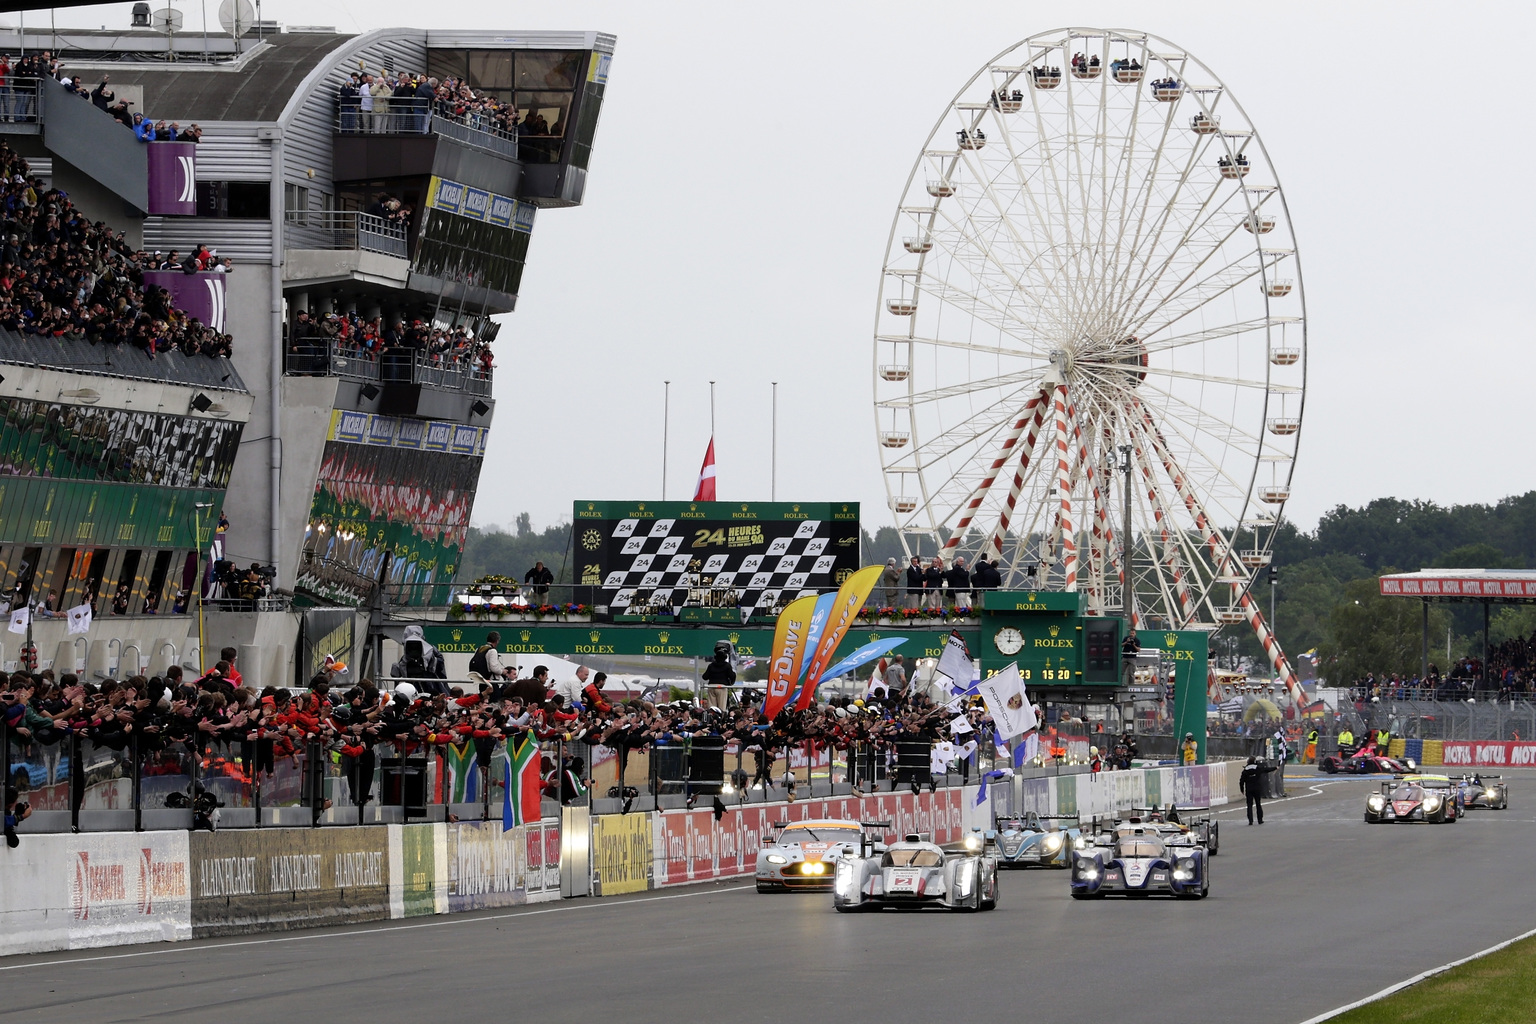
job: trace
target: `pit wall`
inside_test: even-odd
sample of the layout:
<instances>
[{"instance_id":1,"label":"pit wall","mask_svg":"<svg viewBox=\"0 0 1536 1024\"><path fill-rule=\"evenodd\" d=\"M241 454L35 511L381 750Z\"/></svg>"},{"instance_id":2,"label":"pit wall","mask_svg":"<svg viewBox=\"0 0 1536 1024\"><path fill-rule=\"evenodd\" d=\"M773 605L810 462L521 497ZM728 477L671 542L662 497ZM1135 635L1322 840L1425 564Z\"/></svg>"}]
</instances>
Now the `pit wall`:
<instances>
[{"instance_id":1,"label":"pit wall","mask_svg":"<svg viewBox=\"0 0 1536 1024\"><path fill-rule=\"evenodd\" d=\"M499 822L196 832L28 834L16 850L0 850L0 955L278 931L322 925L374 921L539 902L559 898L560 824L554 820L502 832Z\"/></svg>"},{"instance_id":2,"label":"pit wall","mask_svg":"<svg viewBox=\"0 0 1536 1024\"><path fill-rule=\"evenodd\" d=\"M0 851L0 955L271 932L322 925L378 921L537 903L560 898L562 841L560 822L549 820L503 832L499 822L446 823L306 829L278 828L189 833L177 831L24 835L19 849ZM647 812L592 817L593 893L611 895L752 874L758 849L775 822L824 817L891 822L888 837L927 831L940 843L955 842L971 829L989 827L994 813L1105 815L1149 804L1220 805L1236 793L1240 762L1204 766L1014 778L991 785L983 799L977 785L922 793L898 792L730 807L717 823L711 810Z\"/></svg>"},{"instance_id":3,"label":"pit wall","mask_svg":"<svg viewBox=\"0 0 1536 1024\"><path fill-rule=\"evenodd\" d=\"M930 832L938 843L956 842L972 828L990 828L994 813L1078 814L1085 819L1156 804L1176 803L1184 807L1224 805L1236 791L1241 761L1199 766L1013 778L989 786L985 798L978 803L979 786L913 794L908 791L730 807L718 823L710 810L646 812L592 817L593 894L616 895L702 881L750 875L755 871L756 855L774 822L826 818L892 822L887 838L913 832Z\"/></svg>"}]
</instances>

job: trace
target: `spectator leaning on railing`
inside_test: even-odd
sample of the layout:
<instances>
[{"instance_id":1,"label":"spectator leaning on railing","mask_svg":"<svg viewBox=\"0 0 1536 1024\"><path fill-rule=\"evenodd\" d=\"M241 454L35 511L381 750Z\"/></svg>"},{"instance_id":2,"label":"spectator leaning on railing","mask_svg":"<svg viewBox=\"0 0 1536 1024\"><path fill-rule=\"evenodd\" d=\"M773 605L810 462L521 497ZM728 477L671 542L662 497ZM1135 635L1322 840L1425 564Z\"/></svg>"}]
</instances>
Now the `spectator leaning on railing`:
<instances>
[{"instance_id":1,"label":"spectator leaning on railing","mask_svg":"<svg viewBox=\"0 0 1536 1024\"><path fill-rule=\"evenodd\" d=\"M789 747L815 752L859 748L889 758L897 741L931 742L952 737L954 719L965 716L979 744L990 743L991 720L976 700L960 711L936 704L923 692L855 700L841 696L805 711L785 710L769 722L753 694L733 710L635 699L610 703L595 683L584 690L582 703L569 701L538 678L518 679L510 667L505 677L426 696L408 682L387 694L366 679L344 690L334 685L335 673L324 669L312 679L307 692L295 697L286 689L244 686L230 661L222 660L193 682L173 668L167 675L87 682L73 674L19 673L0 679L0 705L13 754L42 756L37 749L77 737L118 752L136 748L143 775L185 773L187 758L198 759L201 776L215 770L249 781L257 774L271 775L282 760L297 765L299 755L310 742L340 754L357 802L370 800L374 745L387 743L403 754L473 744L480 764L489 765L496 744L530 735L539 740L600 744L617 750L622 767L632 750L683 743L705 735L738 742L764 766ZM212 829L217 817L206 802L195 822ZM7 794L7 816L26 817L16 807L24 794ZM194 792L189 798L195 810L206 795Z\"/></svg>"},{"instance_id":2,"label":"spectator leaning on railing","mask_svg":"<svg viewBox=\"0 0 1536 1024\"><path fill-rule=\"evenodd\" d=\"M62 190L44 188L23 159L0 143L0 214L5 220L0 232L0 326L20 334L82 340L98 345L133 345L151 357L174 350L186 355L230 356L232 339L174 307L165 288L144 288L142 271L164 269L231 271L233 265L203 245L183 259L162 259L162 253L135 252L104 223L87 221Z\"/></svg>"}]
</instances>

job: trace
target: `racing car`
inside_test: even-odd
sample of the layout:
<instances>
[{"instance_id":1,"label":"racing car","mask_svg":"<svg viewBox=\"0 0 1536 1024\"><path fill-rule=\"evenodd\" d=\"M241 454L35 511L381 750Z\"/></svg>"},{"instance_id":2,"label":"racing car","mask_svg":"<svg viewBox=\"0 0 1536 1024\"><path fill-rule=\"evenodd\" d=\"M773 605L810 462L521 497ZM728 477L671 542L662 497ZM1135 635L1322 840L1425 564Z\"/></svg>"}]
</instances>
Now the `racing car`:
<instances>
[{"instance_id":1,"label":"racing car","mask_svg":"<svg viewBox=\"0 0 1536 1024\"><path fill-rule=\"evenodd\" d=\"M870 834L867 829L889 828L889 823L862 823L855 820L827 819L774 823L775 837L760 848L756 861L755 878L757 891L762 893L804 889L825 891L832 888L835 866L840 858L857 850L865 840L882 849L875 836L882 833Z\"/></svg>"},{"instance_id":2,"label":"racing car","mask_svg":"<svg viewBox=\"0 0 1536 1024\"><path fill-rule=\"evenodd\" d=\"M836 863L833 892L834 909L840 912L889 907L934 907L967 911L994 910L998 897L998 858L985 852L986 843L974 832L966 837L958 850L946 851L924 834L912 834L878 852L871 841L866 841L855 854L844 855Z\"/></svg>"},{"instance_id":3,"label":"racing car","mask_svg":"<svg viewBox=\"0 0 1536 1024\"><path fill-rule=\"evenodd\" d=\"M1318 771L1329 774L1404 774L1416 770L1417 766L1413 758L1397 759L1370 751L1361 751L1347 757L1337 752L1323 757L1318 763Z\"/></svg>"},{"instance_id":4,"label":"racing car","mask_svg":"<svg viewBox=\"0 0 1536 1024\"><path fill-rule=\"evenodd\" d=\"M999 867L1046 866L1065 868L1069 866L1071 848L1080 835L1079 827L1058 828L1054 823L1060 821L1079 822L1077 815L1040 815L1032 811L1022 815L1000 815L995 817L993 830L976 830L988 846L994 848L999 859Z\"/></svg>"},{"instance_id":5,"label":"racing car","mask_svg":"<svg viewBox=\"0 0 1536 1024\"><path fill-rule=\"evenodd\" d=\"M1135 897L1166 895L1188 899L1202 899L1209 893L1209 852L1195 833L1182 826L1167 827L1170 823L1125 820L1116 824L1111 831L1099 833L1073 850L1069 890L1074 899L1088 899L1116 895Z\"/></svg>"},{"instance_id":6,"label":"racing car","mask_svg":"<svg viewBox=\"0 0 1536 1024\"><path fill-rule=\"evenodd\" d=\"M1219 824L1210 813L1210 807L1188 807L1181 809L1170 803L1166 809L1156 807L1131 809L1126 818L1113 820L1108 827L1115 832L1139 827L1155 829L1159 834L1171 836L1187 833L1213 857L1219 854ZM1090 832L1095 833L1102 831L1098 818L1094 818Z\"/></svg>"},{"instance_id":7,"label":"racing car","mask_svg":"<svg viewBox=\"0 0 1536 1024\"><path fill-rule=\"evenodd\" d=\"M1496 775L1466 775L1455 781L1462 799L1462 810L1477 808L1508 810L1507 785L1501 781L1501 777Z\"/></svg>"},{"instance_id":8,"label":"racing car","mask_svg":"<svg viewBox=\"0 0 1536 1024\"><path fill-rule=\"evenodd\" d=\"M1460 818L1460 804L1459 795L1447 776L1407 775L1381 785L1381 792L1368 796L1364 818L1366 823L1414 822L1424 823L1455 823Z\"/></svg>"}]
</instances>

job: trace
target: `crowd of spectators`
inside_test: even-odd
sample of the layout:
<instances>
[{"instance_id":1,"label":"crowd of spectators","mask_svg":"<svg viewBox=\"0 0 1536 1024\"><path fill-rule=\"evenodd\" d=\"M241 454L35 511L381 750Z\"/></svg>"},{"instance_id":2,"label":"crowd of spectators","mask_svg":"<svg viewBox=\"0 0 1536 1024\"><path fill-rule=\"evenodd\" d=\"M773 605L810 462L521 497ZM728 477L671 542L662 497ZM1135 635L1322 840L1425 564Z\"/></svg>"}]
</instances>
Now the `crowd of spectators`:
<instances>
[{"instance_id":1,"label":"crowd of spectators","mask_svg":"<svg viewBox=\"0 0 1536 1024\"><path fill-rule=\"evenodd\" d=\"M790 747L807 752L865 750L892 761L896 742L991 741L991 721L978 700L963 708L937 703L918 686L879 687L867 698L836 697L805 711L786 709L770 721L761 711L761 695L743 690L743 701L728 709L666 699L665 691L624 699L608 699L604 673L553 686L541 665L525 678L503 669L495 656L479 663L490 675L473 674L470 686L449 685L430 671L385 693L367 678L353 684L346 666L329 658L305 690L251 685L240 676L235 648L224 648L213 668L200 678L188 678L174 665L162 676L136 676L93 683L70 673L15 673L0 685L0 708L13 751L59 743L76 734L98 746L122 752L136 743L136 754L148 765L171 746L238 767L245 777L273 773L282 760L296 761L313 742L338 757L358 803L370 800L379 743L405 754L473 746L479 764L490 766L497 744L530 736L541 742L563 740L572 754L591 743L615 750L622 773L632 751L711 737L737 742L757 760L755 783L779 784L769 776L775 757ZM573 757L563 767L580 779L586 762Z\"/></svg>"},{"instance_id":2,"label":"crowd of spectators","mask_svg":"<svg viewBox=\"0 0 1536 1024\"><path fill-rule=\"evenodd\" d=\"M565 128L559 120L552 124L536 109L520 114L516 106L485 93L476 93L467 83L455 77L438 78L403 71L374 74L363 72L351 73L338 89L339 129L345 133L426 133L434 118L444 118L482 132L500 135L514 140L526 136L561 137Z\"/></svg>"},{"instance_id":3,"label":"crowd of spectators","mask_svg":"<svg viewBox=\"0 0 1536 1024\"><path fill-rule=\"evenodd\" d=\"M905 570L899 569L894 558L888 559L881 578L880 589L883 605L877 614L898 613L902 609L970 608L977 604L983 591L1001 588L1002 578L997 562L980 553L973 565L968 567L964 556L956 555L947 565L942 556L934 556L925 563L920 556L912 555Z\"/></svg>"},{"instance_id":4,"label":"crowd of spectators","mask_svg":"<svg viewBox=\"0 0 1536 1024\"><path fill-rule=\"evenodd\" d=\"M188 254L135 251L102 221L92 222L76 209L65 192L45 186L22 158L0 143L0 209L5 221L0 233L0 326L21 334L83 340L97 345L132 346L151 356L174 350L187 355L230 356L232 339L175 307L167 288L145 287L142 275L145 270L179 269L189 274L202 270L230 272L231 263L203 245Z\"/></svg>"},{"instance_id":5,"label":"crowd of spectators","mask_svg":"<svg viewBox=\"0 0 1536 1024\"><path fill-rule=\"evenodd\" d=\"M323 345L346 357L377 361L386 350L397 349L415 353L418 360L436 368L467 370L486 378L492 373L493 357L490 345L475 339L463 325L445 328L426 323L419 319L406 320L381 316L366 318L354 310L344 313L324 313L300 308L289 330L290 368L296 372L301 371L306 358L313 360L317 370L323 368L326 356L319 348Z\"/></svg>"},{"instance_id":6,"label":"crowd of spectators","mask_svg":"<svg viewBox=\"0 0 1536 1024\"><path fill-rule=\"evenodd\" d=\"M51 78L59 82L65 91L90 102L119 121L142 142L161 141L201 142L202 130L195 122L184 128L176 121L151 121L141 112L129 111L133 101L118 98L110 86L110 76L105 73L94 87L88 87L79 75L69 74L49 50L29 56L19 56L13 62L8 55L0 54L0 119L13 122L35 121L38 113L34 85L37 79Z\"/></svg>"},{"instance_id":7,"label":"crowd of spectators","mask_svg":"<svg viewBox=\"0 0 1536 1024\"><path fill-rule=\"evenodd\" d=\"M1349 688L1355 701L1390 699L1403 700L1464 700L1486 695L1500 701L1529 700L1536 691L1536 630L1528 637L1515 636L1493 646L1488 653L1486 680L1483 659L1475 656L1462 657L1443 675L1437 664L1430 664L1426 674L1368 673Z\"/></svg>"}]
</instances>

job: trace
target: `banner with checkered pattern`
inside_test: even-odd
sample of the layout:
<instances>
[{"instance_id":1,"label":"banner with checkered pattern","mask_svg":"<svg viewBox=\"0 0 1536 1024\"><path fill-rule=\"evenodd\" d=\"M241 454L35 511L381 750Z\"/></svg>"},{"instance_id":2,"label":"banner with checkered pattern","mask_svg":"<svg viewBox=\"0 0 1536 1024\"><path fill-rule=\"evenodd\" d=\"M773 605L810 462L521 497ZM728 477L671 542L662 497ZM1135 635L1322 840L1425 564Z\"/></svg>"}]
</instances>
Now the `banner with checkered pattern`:
<instances>
[{"instance_id":1,"label":"banner with checkered pattern","mask_svg":"<svg viewBox=\"0 0 1536 1024\"><path fill-rule=\"evenodd\" d=\"M740 607L764 615L780 601L806 591L834 589L860 565L858 503L576 502L573 512L578 584L600 588L597 602L618 612L666 603L678 608L689 602L691 591L707 592L709 604Z\"/></svg>"}]
</instances>

